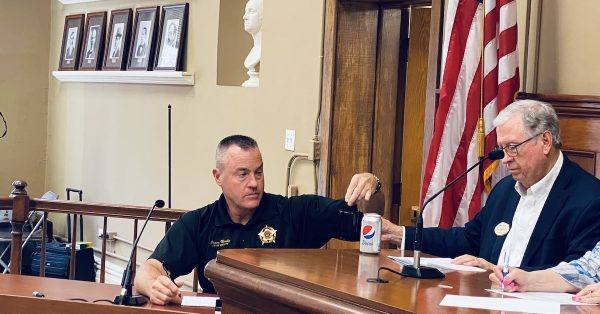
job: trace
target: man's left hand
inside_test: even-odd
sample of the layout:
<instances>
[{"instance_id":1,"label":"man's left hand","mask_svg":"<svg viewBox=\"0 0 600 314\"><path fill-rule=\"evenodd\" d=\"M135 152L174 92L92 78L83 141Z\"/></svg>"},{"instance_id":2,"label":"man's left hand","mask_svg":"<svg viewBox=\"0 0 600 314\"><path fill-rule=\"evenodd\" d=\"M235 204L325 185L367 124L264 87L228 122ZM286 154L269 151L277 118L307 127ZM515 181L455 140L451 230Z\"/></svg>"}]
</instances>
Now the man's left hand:
<instances>
[{"instance_id":1,"label":"man's left hand","mask_svg":"<svg viewBox=\"0 0 600 314\"><path fill-rule=\"evenodd\" d=\"M461 256L460 256L453 259L452 262L454 264L461 265L478 267L487 270L493 270L493 269L495 265L485 260L485 259L466 254Z\"/></svg>"}]
</instances>

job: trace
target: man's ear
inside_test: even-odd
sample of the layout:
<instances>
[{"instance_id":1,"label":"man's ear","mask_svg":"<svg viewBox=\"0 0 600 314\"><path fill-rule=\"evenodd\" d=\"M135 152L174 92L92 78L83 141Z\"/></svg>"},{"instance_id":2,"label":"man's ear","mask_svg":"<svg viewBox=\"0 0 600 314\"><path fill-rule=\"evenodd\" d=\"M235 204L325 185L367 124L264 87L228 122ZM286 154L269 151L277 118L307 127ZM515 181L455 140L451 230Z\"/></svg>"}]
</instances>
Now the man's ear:
<instances>
[{"instance_id":1,"label":"man's ear","mask_svg":"<svg viewBox=\"0 0 600 314\"><path fill-rule=\"evenodd\" d=\"M547 131L549 132L544 132L542 135L542 140L544 145L543 150L544 154L548 155L553 146L553 137L551 133L552 132Z\"/></svg>"},{"instance_id":2,"label":"man's ear","mask_svg":"<svg viewBox=\"0 0 600 314\"><path fill-rule=\"evenodd\" d=\"M221 172L219 168L213 168L212 173L216 183L217 183L218 186L221 186L222 183Z\"/></svg>"}]
</instances>

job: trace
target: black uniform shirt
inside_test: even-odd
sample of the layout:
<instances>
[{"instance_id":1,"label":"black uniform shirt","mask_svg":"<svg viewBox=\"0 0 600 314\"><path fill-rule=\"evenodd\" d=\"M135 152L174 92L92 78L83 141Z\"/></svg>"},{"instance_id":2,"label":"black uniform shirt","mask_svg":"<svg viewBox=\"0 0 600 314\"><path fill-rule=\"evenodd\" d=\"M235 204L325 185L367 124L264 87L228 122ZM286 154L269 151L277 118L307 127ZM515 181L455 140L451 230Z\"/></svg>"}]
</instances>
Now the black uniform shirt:
<instances>
[{"instance_id":1,"label":"black uniform shirt","mask_svg":"<svg viewBox=\"0 0 600 314\"><path fill-rule=\"evenodd\" d=\"M189 273L194 267L198 269L199 282L205 293L215 293L214 288L204 275L204 268L207 262L215 258L218 250L230 248L320 248L331 238L358 241L362 213L357 214L356 206L348 207L344 200L336 200L314 195L305 195L287 198L282 196L264 193L260 203L250 221L245 225L232 222L227 210L226 202L223 195L214 203L202 208L186 213L175 222L150 257L161 262L173 278Z\"/></svg>"}]
</instances>

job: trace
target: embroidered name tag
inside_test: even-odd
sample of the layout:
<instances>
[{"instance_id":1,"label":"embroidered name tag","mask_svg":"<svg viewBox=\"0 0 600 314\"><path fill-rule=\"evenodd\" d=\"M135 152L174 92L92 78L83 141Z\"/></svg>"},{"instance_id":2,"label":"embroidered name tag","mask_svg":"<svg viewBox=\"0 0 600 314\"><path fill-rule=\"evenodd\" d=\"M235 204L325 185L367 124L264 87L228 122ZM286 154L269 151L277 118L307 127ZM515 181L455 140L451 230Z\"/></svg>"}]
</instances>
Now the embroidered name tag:
<instances>
[{"instance_id":1,"label":"embroidered name tag","mask_svg":"<svg viewBox=\"0 0 600 314\"><path fill-rule=\"evenodd\" d=\"M226 239L222 240L216 241L210 241L210 245L213 247L224 247L229 245L231 241L232 240Z\"/></svg>"}]
</instances>

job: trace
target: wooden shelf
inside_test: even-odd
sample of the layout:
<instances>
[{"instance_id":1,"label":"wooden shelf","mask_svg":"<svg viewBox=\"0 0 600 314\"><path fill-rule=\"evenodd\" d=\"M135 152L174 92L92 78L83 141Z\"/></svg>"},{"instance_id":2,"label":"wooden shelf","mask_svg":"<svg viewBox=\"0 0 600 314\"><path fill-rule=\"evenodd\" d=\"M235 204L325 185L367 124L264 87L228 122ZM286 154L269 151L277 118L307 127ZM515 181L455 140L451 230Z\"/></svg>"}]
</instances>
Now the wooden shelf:
<instances>
[{"instance_id":1,"label":"wooden shelf","mask_svg":"<svg viewBox=\"0 0 600 314\"><path fill-rule=\"evenodd\" d=\"M63 4L70 4L81 3L90 2L105 1L103 0L58 0Z\"/></svg>"},{"instance_id":2,"label":"wooden shelf","mask_svg":"<svg viewBox=\"0 0 600 314\"><path fill-rule=\"evenodd\" d=\"M191 86L195 84L195 76L193 72L169 71L53 71L52 75L61 82L82 82L105 83L122 83L145 84L178 85L186 85Z\"/></svg>"}]
</instances>

